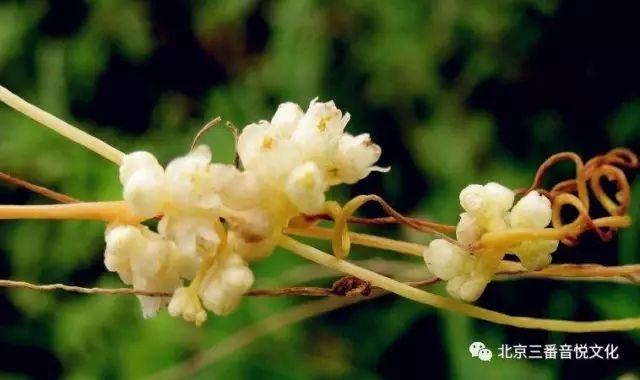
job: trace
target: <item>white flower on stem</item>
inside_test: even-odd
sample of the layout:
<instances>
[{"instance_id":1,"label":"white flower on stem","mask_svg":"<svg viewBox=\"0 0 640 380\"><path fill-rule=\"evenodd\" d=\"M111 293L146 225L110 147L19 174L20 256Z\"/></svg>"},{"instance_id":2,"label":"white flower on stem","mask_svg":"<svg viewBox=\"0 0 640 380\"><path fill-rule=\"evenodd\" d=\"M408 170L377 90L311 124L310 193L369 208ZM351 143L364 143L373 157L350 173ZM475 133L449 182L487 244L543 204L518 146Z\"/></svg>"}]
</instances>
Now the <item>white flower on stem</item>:
<instances>
[{"instance_id":1,"label":"white flower on stem","mask_svg":"<svg viewBox=\"0 0 640 380\"><path fill-rule=\"evenodd\" d=\"M200 286L199 294L205 307L218 315L226 315L233 311L239 304L243 295L249 290L255 280L252 272L244 261L239 255L228 252L220 253L230 255L220 262L210 268Z\"/></svg>"},{"instance_id":2,"label":"white flower on stem","mask_svg":"<svg viewBox=\"0 0 640 380\"><path fill-rule=\"evenodd\" d=\"M290 201L303 213L308 214L312 214L321 212L325 199L325 192L328 187L323 173L316 163L309 161L294 168L287 180L285 190Z\"/></svg>"},{"instance_id":3,"label":"white flower on stem","mask_svg":"<svg viewBox=\"0 0 640 380\"><path fill-rule=\"evenodd\" d=\"M237 150L243 165L246 170L254 173L264 180L270 183L276 183L282 180L293 167L297 164L299 155L298 148L291 140L280 136L270 123L263 121L257 124L252 124L244 128L238 139Z\"/></svg>"},{"instance_id":4,"label":"white flower on stem","mask_svg":"<svg viewBox=\"0 0 640 380\"><path fill-rule=\"evenodd\" d=\"M128 155L124 156L120 170L120 179L124 189L123 194L125 199L135 213L145 217L150 217L159 213L164 203L164 192L165 188L164 177L164 171L154 156L146 152L135 152Z\"/></svg>"},{"instance_id":5,"label":"white flower on stem","mask_svg":"<svg viewBox=\"0 0 640 380\"><path fill-rule=\"evenodd\" d=\"M479 224L476 219L476 218L466 212L461 214L460 215L460 219L456 227L456 234L457 240L461 243L465 245L469 245L473 243L478 240L485 231Z\"/></svg>"},{"instance_id":6,"label":"white flower on stem","mask_svg":"<svg viewBox=\"0 0 640 380\"><path fill-rule=\"evenodd\" d=\"M345 132L339 140L335 163L336 176L339 181L344 183L351 184L355 183L369 175L373 171L387 172L390 168L382 168L374 165L380 157L381 153L381 149L378 145L373 143L368 133L362 134L357 136L353 136Z\"/></svg>"},{"instance_id":7,"label":"white flower on stem","mask_svg":"<svg viewBox=\"0 0 640 380\"><path fill-rule=\"evenodd\" d=\"M135 289L156 292L171 292L181 286L183 277L189 279L189 273L184 273L187 267L197 267L198 259L183 255L172 242L164 239L144 226L140 225L116 225L108 226L105 236L106 245L105 256L105 265L109 271L117 272L124 283L132 285ZM168 301L163 297L155 297L139 296L145 318L152 316Z\"/></svg>"},{"instance_id":8,"label":"white flower on stem","mask_svg":"<svg viewBox=\"0 0 640 380\"><path fill-rule=\"evenodd\" d=\"M196 326L200 326L207 318L207 313L203 308L196 292L187 287L182 287L175 290L168 306L168 310L169 314L175 317L181 317L188 322L193 322Z\"/></svg>"},{"instance_id":9,"label":"white flower on stem","mask_svg":"<svg viewBox=\"0 0 640 380\"><path fill-rule=\"evenodd\" d=\"M423 252L423 257L430 272L442 280L449 280L468 271L472 259L470 255L459 247L443 239L434 239Z\"/></svg>"},{"instance_id":10,"label":"white flower on stem","mask_svg":"<svg viewBox=\"0 0 640 380\"><path fill-rule=\"evenodd\" d=\"M470 185L461 191L459 198L461 206L471 216L473 216L480 227L488 231L494 231L506 228L505 218L509 209L513 206L514 194L510 189L496 183L491 182L483 186L481 185Z\"/></svg>"},{"instance_id":11,"label":"white flower on stem","mask_svg":"<svg viewBox=\"0 0 640 380\"><path fill-rule=\"evenodd\" d=\"M301 153L305 159L315 161L318 165L322 167L330 165L338 145L339 141L350 118L348 113L344 114L336 107L333 101L322 103L314 99L311 103L307 111L300 121L298 127L291 137L296 144L301 147Z\"/></svg>"},{"instance_id":12,"label":"white flower on stem","mask_svg":"<svg viewBox=\"0 0 640 380\"><path fill-rule=\"evenodd\" d=\"M236 210L247 210L261 205L265 190L262 186L258 178L253 172L247 171L242 172L233 166L229 165L213 163L209 169L214 180L212 186L211 191L218 194L224 206Z\"/></svg>"},{"instance_id":13,"label":"white flower on stem","mask_svg":"<svg viewBox=\"0 0 640 380\"><path fill-rule=\"evenodd\" d=\"M549 199L535 191L531 191L518 201L511 211L508 218L511 228L544 228L551 222L552 214L551 203ZM532 240L530 241L525 241L510 249L520 260L525 268L532 270L538 270L550 264L552 260L551 254L557 250L559 244L559 240Z\"/></svg>"},{"instance_id":14,"label":"white flower on stem","mask_svg":"<svg viewBox=\"0 0 640 380\"><path fill-rule=\"evenodd\" d=\"M509 215L509 223L512 228L544 228L551 222L552 214L551 203L549 199L535 191L531 191L520 199L513 207Z\"/></svg>"},{"instance_id":15,"label":"white flower on stem","mask_svg":"<svg viewBox=\"0 0 640 380\"><path fill-rule=\"evenodd\" d=\"M279 105L279 106L271 121L271 124L276 132L276 136L280 138L290 138L293 133L296 129L300 120L304 115L304 113L300 106L294 103L287 102Z\"/></svg>"},{"instance_id":16,"label":"white flower on stem","mask_svg":"<svg viewBox=\"0 0 640 380\"><path fill-rule=\"evenodd\" d=\"M447 290L451 296L469 302L477 300L482 293L489 282L491 277L484 274L478 260L468 252L450 242L443 239L436 239L431 242L429 246L423 252L423 257L430 272L440 279L447 281Z\"/></svg>"},{"instance_id":17,"label":"white flower on stem","mask_svg":"<svg viewBox=\"0 0 640 380\"><path fill-rule=\"evenodd\" d=\"M210 164L211 158L211 150L206 146L202 144L185 156L177 158L170 162L165 171L166 175L167 191L169 199L172 205L177 208L187 209L192 208L213 210L220 207L221 201L219 194L213 191L216 180L212 172Z\"/></svg>"},{"instance_id":18,"label":"white flower on stem","mask_svg":"<svg viewBox=\"0 0 640 380\"><path fill-rule=\"evenodd\" d=\"M202 216L183 214L165 214L158 224L158 232L164 237L174 242L180 251L186 254L195 256L197 252L197 248L201 247L203 251L208 251L212 249L220 243L220 238L214 228L214 219L210 216Z\"/></svg>"}]
</instances>

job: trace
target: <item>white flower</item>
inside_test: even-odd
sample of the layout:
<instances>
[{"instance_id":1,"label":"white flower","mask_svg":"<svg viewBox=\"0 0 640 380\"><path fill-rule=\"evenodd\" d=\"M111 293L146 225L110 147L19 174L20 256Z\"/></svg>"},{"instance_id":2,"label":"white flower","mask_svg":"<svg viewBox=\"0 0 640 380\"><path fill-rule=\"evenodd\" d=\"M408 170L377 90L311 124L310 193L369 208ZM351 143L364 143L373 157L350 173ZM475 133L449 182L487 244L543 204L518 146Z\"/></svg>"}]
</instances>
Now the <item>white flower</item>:
<instances>
[{"instance_id":1,"label":"white flower","mask_svg":"<svg viewBox=\"0 0 640 380\"><path fill-rule=\"evenodd\" d=\"M120 183L125 184L133 174L140 171L147 170L159 172L163 172L163 168L158 162L156 158L150 153L142 151L137 151L124 156L119 171Z\"/></svg>"},{"instance_id":2,"label":"white flower","mask_svg":"<svg viewBox=\"0 0 640 380\"><path fill-rule=\"evenodd\" d=\"M535 191L532 191L520 199L512 209L509 215L509 220L511 228L545 228L551 221L552 216L551 203L549 199Z\"/></svg>"},{"instance_id":3,"label":"white flower","mask_svg":"<svg viewBox=\"0 0 640 380\"><path fill-rule=\"evenodd\" d=\"M180 251L189 255L196 255L198 247L202 247L202 251L209 251L220 243L220 239L214 228L214 222L210 216L201 216L181 214L174 215L165 214L158 224L158 231L164 237L174 242Z\"/></svg>"},{"instance_id":4,"label":"white flower","mask_svg":"<svg viewBox=\"0 0 640 380\"><path fill-rule=\"evenodd\" d=\"M439 278L445 280L449 280L466 272L472 260L471 256L466 252L457 246L443 239L436 239L430 242L430 246L423 251L423 257L430 272Z\"/></svg>"},{"instance_id":5,"label":"white flower","mask_svg":"<svg viewBox=\"0 0 640 380\"><path fill-rule=\"evenodd\" d=\"M226 315L233 311L239 304L244 293L248 291L253 283L254 279L253 274L241 257L235 254L230 254L225 260L218 265L211 268L208 272L200 287L199 294L205 307L218 315Z\"/></svg>"},{"instance_id":6,"label":"white flower","mask_svg":"<svg viewBox=\"0 0 640 380\"><path fill-rule=\"evenodd\" d=\"M176 207L187 209L191 208L206 209L216 209L221 205L220 195L211 190L214 188L216 179L214 177L209 164L211 159L211 151L207 146L201 145L186 155L170 162L165 171L166 175L167 193L171 203Z\"/></svg>"},{"instance_id":7,"label":"white flower","mask_svg":"<svg viewBox=\"0 0 640 380\"><path fill-rule=\"evenodd\" d=\"M551 221L552 215L551 202L544 196L534 191L532 191L520 199L510 212L508 220L512 228L545 228ZM533 240L531 241L525 241L510 249L520 260L525 268L532 270L538 270L550 264L552 260L551 254L557 250L559 244L559 240Z\"/></svg>"},{"instance_id":8,"label":"white flower","mask_svg":"<svg viewBox=\"0 0 640 380\"><path fill-rule=\"evenodd\" d=\"M311 103L307 111L300 121L298 127L291 137L300 148L305 159L315 161L319 166L324 167L330 164L338 146L339 140L342 135L350 117L348 113L343 116L341 111L336 107L333 101L324 103L318 102L314 99Z\"/></svg>"},{"instance_id":9,"label":"white flower","mask_svg":"<svg viewBox=\"0 0 640 380\"><path fill-rule=\"evenodd\" d=\"M122 280L126 284L131 284L133 280L133 276L131 268L131 254L142 251L145 247L146 242L138 228L127 225L111 227L105 234L106 247L104 257L105 268L112 272L117 272Z\"/></svg>"},{"instance_id":10,"label":"white flower","mask_svg":"<svg viewBox=\"0 0 640 380\"><path fill-rule=\"evenodd\" d=\"M325 102L327 103L318 102L317 99L312 100L307 111L299 122L299 126L294 134L294 140L296 137L309 136L325 136L325 138L337 138L341 136L350 118L349 112L343 115L341 110L336 107L333 101Z\"/></svg>"},{"instance_id":11,"label":"white flower","mask_svg":"<svg viewBox=\"0 0 640 380\"><path fill-rule=\"evenodd\" d=\"M378 171L385 172L389 170L388 168L384 169L373 165L380 158L381 152L381 148L377 145L373 143L368 133L362 134L357 136L353 136L345 132L339 140L335 163L336 173L337 177L340 181L348 184L352 184L366 177L372 171Z\"/></svg>"},{"instance_id":12,"label":"white flower","mask_svg":"<svg viewBox=\"0 0 640 380\"><path fill-rule=\"evenodd\" d=\"M300 120L305 114L302 110L296 103L287 102L279 105L279 106L271 121L271 125L273 126L276 132L276 136L282 138L290 138L297 127Z\"/></svg>"},{"instance_id":13,"label":"white flower","mask_svg":"<svg viewBox=\"0 0 640 380\"><path fill-rule=\"evenodd\" d=\"M468 302L472 302L478 299L491 279L491 274L483 270L482 265L474 256L455 245L443 239L436 239L431 242L428 248L424 249L423 256L430 272L440 279L447 281L447 291L451 296Z\"/></svg>"},{"instance_id":14,"label":"white flower","mask_svg":"<svg viewBox=\"0 0 640 380\"><path fill-rule=\"evenodd\" d=\"M197 258L190 258L179 252L173 243L164 239L144 226L120 225L115 224L108 227L104 237L107 244L105 252L105 265L109 271L117 272L124 283L133 285L134 289L162 292L171 292L181 285L183 278L189 278L190 273L186 272L188 268L192 268L197 265ZM162 297L153 297L139 296L145 317L153 316L168 300Z\"/></svg>"},{"instance_id":15,"label":"white flower","mask_svg":"<svg viewBox=\"0 0 640 380\"><path fill-rule=\"evenodd\" d=\"M257 124L252 124L244 128L238 139L237 150L243 165L246 170L251 171L268 182L272 183L281 181L287 174L298 162L300 156L298 150L298 146L289 139L279 137L277 133L269 122L263 121Z\"/></svg>"},{"instance_id":16,"label":"white flower","mask_svg":"<svg viewBox=\"0 0 640 380\"><path fill-rule=\"evenodd\" d=\"M506 228L505 218L506 214L513 204L514 198L513 192L509 189L499 184L491 182L485 185L470 185L461 191L460 196L460 203L464 210L475 218L476 222L485 230L493 231Z\"/></svg>"},{"instance_id":17,"label":"white flower","mask_svg":"<svg viewBox=\"0 0 640 380\"><path fill-rule=\"evenodd\" d=\"M265 191L255 173L249 171L241 172L234 166L214 163L210 165L209 169L214 180L212 186L211 191L217 193L225 206L235 210L246 210L259 206L262 202Z\"/></svg>"},{"instance_id":18,"label":"white flower","mask_svg":"<svg viewBox=\"0 0 640 380\"><path fill-rule=\"evenodd\" d=\"M202 307L200 301L196 292L194 292L189 288L182 287L175 290L168 306L168 310L169 314L175 317L180 316L188 322L193 322L196 326L200 326L207 318L206 312Z\"/></svg>"},{"instance_id":19,"label":"white flower","mask_svg":"<svg viewBox=\"0 0 640 380\"><path fill-rule=\"evenodd\" d=\"M461 214L460 215L460 220L457 225L456 230L456 236L458 241L463 244L468 245L472 244L479 239L481 235L485 232L483 229L472 215L466 212Z\"/></svg>"},{"instance_id":20,"label":"white flower","mask_svg":"<svg viewBox=\"0 0 640 380\"><path fill-rule=\"evenodd\" d=\"M124 188L123 195L125 199L135 213L145 217L151 217L158 214L162 208L164 201L164 171L154 156L146 152L134 152L124 157L120 170L120 179Z\"/></svg>"},{"instance_id":21,"label":"white flower","mask_svg":"<svg viewBox=\"0 0 640 380\"><path fill-rule=\"evenodd\" d=\"M314 162L307 162L294 168L287 180L285 189L290 201L303 213L308 214L320 213L325 200L325 192L328 186L322 172Z\"/></svg>"}]
</instances>

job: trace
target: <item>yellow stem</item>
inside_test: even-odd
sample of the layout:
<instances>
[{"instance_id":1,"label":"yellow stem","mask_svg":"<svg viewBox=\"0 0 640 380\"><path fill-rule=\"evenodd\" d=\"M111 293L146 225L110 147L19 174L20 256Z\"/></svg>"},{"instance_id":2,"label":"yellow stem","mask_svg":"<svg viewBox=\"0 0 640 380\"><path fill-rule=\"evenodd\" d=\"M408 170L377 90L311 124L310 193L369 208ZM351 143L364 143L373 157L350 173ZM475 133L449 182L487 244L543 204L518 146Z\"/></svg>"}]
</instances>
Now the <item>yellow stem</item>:
<instances>
[{"instance_id":1,"label":"yellow stem","mask_svg":"<svg viewBox=\"0 0 640 380\"><path fill-rule=\"evenodd\" d=\"M640 328L640 318L633 318L614 320L592 321L587 322L547 319L513 316L486 309L427 292L410 286L374 272L337 258L312 247L299 242L287 236L283 236L279 243L283 247L304 258L330 268L359 278L369 282L373 285L409 299L438 308L460 313L467 316L495 323L524 328L549 330L550 331L579 332L611 331L636 329Z\"/></svg>"},{"instance_id":2,"label":"yellow stem","mask_svg":"<svg viewBox=\"0 0 640 380\"><path fill-rule=\"evenodd\" d=\"M422 257L425 246L419 244L401 241L360 233L349 232L349 236L352 242L356 244L387 250L394 251L401 253ZM284 232L292 235L332 240L334 233L332 229L317 227L303 228L286 228Z\"/></svg>"},{"instance_id":3,"label":"yellow stem","mask_svg":"<svg viewBox=\"0 0 640 380\"><path fill-rule=\"evenodd\" d=\"M476 244L478 248L483 249L489 247L499 247L503 249L507 249L523 241L532 240L560 240L572 234L576 234L576 228L581 227L570 224L565 226L557 228L515 228L502 231L490 232L485 233ZM631 222L630 217L626 216L612 216L600 218L594 220L594 225L598 227L624 228L629 226Z\"/></svg>"},{"instance_id":4,"label":"yellow stem","mask_svg":"<svg viewBox=\"0 0 640 380\"><path fill-rule=\"evenodd\" d=\"M105 202L82 202L66 204L40 205L0 205L0 219L58 219L81 220L100 220L108 222L118 221L124 223L139 223L145 219L132 213L124 201L107 201Z\"/></svg>"},{"instance_id":5,"label":"yellow stem","mask_svg":"<svg viewBox=\"0 0 640 380\"><path fill-rule=\"evenodd\" d=\"M0 100L16 110L67 138L91 150L105 158L119 165L121 163L124 153L103 141L79 129L22 99L5 88L0 85Z\"/></svg>"}]
</instances>

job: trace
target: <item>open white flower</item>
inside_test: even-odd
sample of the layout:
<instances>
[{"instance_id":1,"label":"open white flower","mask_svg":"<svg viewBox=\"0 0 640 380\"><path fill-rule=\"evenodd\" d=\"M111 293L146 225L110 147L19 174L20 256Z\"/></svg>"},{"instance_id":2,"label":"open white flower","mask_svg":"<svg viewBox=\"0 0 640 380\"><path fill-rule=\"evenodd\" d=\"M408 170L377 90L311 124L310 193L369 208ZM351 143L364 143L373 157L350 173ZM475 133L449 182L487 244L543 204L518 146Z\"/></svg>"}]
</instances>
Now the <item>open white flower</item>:
<instances>
[{"instance_id":1,"label":"open white flower","mask_svg":"<svg viewBox=\"0 0 640 380\"><path fill-rule=\"evenodd\" d=\"M389 170L388 168L382 168L374 165L380 157L381 153L381 149L378 145L373 143L368 133L362 134L357 136L353 136L345 132L340 138L335 160L336 176L339 181L344 183L351 184L355 183L369 175L370 172L375 171L385 172Z\"/></svg>"}]
</instances>

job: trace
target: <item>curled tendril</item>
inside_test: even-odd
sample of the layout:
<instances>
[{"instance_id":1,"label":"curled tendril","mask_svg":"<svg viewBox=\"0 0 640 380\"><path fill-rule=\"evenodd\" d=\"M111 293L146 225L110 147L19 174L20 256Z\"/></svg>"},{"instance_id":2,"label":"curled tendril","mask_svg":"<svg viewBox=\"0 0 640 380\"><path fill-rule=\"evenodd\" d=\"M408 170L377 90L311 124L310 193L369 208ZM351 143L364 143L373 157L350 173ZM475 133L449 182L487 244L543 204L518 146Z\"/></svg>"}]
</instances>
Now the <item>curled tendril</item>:
<instances>
[{"instance_id":1,"label":"curled tendril","mask_svg":"<svg viewBox=\"0 0 640 380\"><path fill-rule=\"evenodd\" d=\"M361 195L352 199L341 208L337 204L333 204L330 208L329 213L335 221L333 230L332 247L334 255L342 260L347 257L349 253L351 243L348 228L348 222L355 211L367 202L373 201L379 204L388 215L399 223L419 231L436 235L454 244L461 246L459 242L451 238L442 232L444 225L440 225L425 221L419 221L413 218L407 218L393 208L382 198L376 195Z\"/></svg>"},{"instance_id":2,"label":"curled tendril","mask_svg":"<svg viewBox=\"0 0 640 380\"><path fill-rule=\"evenodd\" d=\"M640 166L638 158L633 152L624 148L616 148L603 155L597 156L591 159L585 164L577 154L570 152L565 152L554 155L547 159L539 168L532 184L528 189L521 189L516 192L522 194L536 190L548 197L552 202L553 215L552 220L552 226L556 229L566 231L565 237L561 240L565 245L572 246L577 245L579 235L588 230L593 230L604 242L612 239L616 228L606 222L614 220L609 217L624 216L628 209L631 197L631 192L628 180L622 168L635 169ZM565 160L573 161L576 167L576 178L560 181L548 191L541 187L542 180L547 171L557 163ZM610 216L594 220L590 214L590 198L589 190L597 201ZM578 212L578 216L571 222L566 223L562 220L561 212L565 206L571 206ZM616 185L616 192L613 200L602 187L603 177Z\"/></svg>"}]
</instances>

